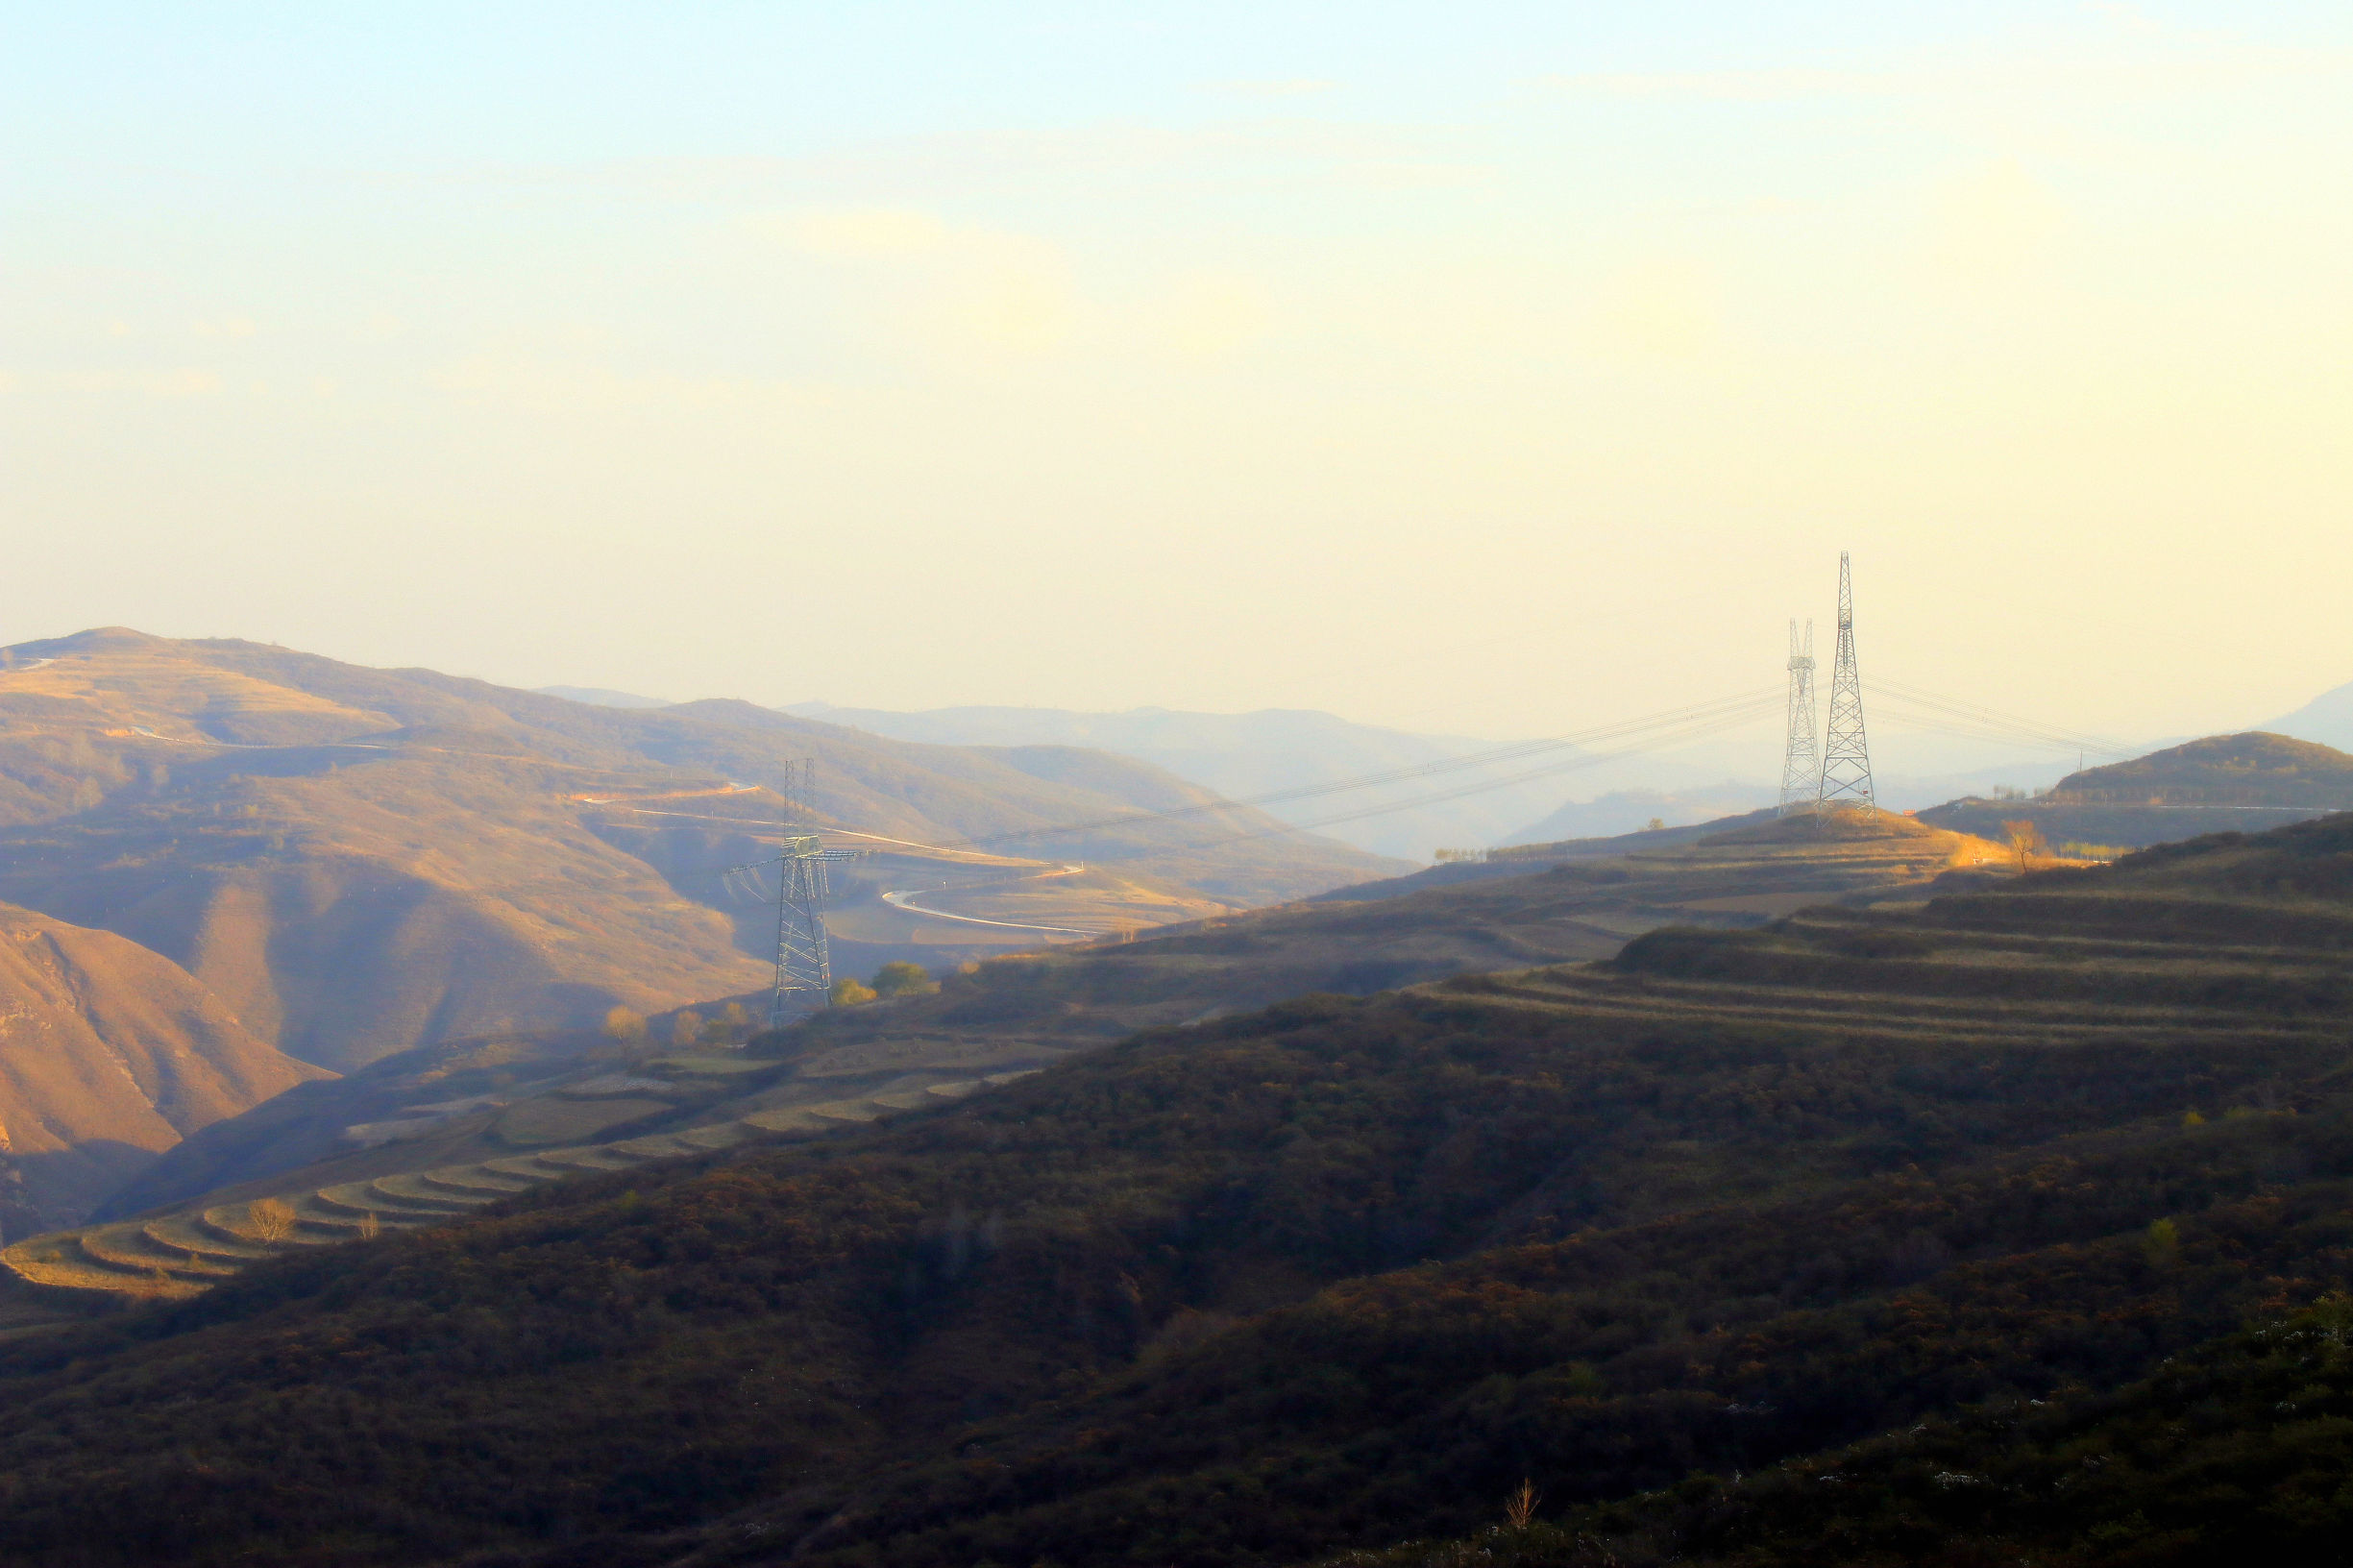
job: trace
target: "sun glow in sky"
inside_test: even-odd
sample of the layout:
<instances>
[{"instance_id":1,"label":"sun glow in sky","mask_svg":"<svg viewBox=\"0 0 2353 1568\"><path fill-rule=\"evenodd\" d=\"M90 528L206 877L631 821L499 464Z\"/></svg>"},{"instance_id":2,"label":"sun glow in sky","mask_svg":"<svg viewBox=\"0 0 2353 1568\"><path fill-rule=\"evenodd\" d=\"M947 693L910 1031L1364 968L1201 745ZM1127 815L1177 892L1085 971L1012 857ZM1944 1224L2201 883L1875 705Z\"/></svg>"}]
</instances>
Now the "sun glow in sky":
<instances>
[{"instance_id":1,"label":"sun glow in sky","mask_svg":"<svg viewBox=\"0 0 2353 1568\"><path fill-rule=\"evenodd\" d=\"M503 681L868 705L1311 706L1418 729L1540 733L1775 682L1789 616L1828 617L1837 550L1855 552L1865 671L2109 734L2175 734L2259 722L2353 675L2353 14L2341 6L505 5L136 7L17 8L0 53L0 641L106 625L278 641L369 664L425 664Z\"/></svg>"}]
</instances>

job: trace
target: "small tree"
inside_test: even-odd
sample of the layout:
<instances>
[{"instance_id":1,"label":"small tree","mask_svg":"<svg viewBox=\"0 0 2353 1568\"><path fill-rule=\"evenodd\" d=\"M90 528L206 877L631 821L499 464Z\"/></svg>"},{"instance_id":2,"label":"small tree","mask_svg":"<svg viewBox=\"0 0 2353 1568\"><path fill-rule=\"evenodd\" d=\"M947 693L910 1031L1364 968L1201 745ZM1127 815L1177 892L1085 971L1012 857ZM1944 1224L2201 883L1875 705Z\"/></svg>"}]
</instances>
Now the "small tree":
<instances>
[{"instance_id":1,"label":"small tree","mask_svg":"<svg viewBox=\"0 0 2353 1568\"><path fill-rule=\"evenodd\" d=\"M257 1200L249 1205L248 1213L249 1224L256 1237L266 1244L275 1244L285 1240L293 1232L298 1218L290 1204L280 1198L270 1197Z\"/></svg>"},{"instance_id":2,"label":"small tree","mask_svg":"<svg viewBox=\"0 0 2353 1568\"><path fill-rule=\"evenodd\" d=\"M2002 824L2020 873L2028 870L2033 860L2047 852L2047 845L2042 829L2031 820L2005 821Z\"/></svg>"},{"instance_id":3,"label":"small tree","mask_svg":"<svg viewBox=\"0 0 2353 1568\"><path fill-rule=\"evenodd\" d=\"M625 1047L642 1042L647 1035L647 1020L643 1016L625 1007L617 1005L608 1011L603 1019L602 1032L606 1038Z\"/></svg>"},{"instance_id":4,"label":"small tree","mask_svg":"<svg viewBox=\"0 0 2353 1568\"><path fill-rule=\"evenodd\" d=\"M743 1042L752 1029L750 1016L741 1002L729 1002L720 1016L704 1025L700 1037L704 1043L716 1045L733 1045Z\"/></svg>"},{"instance_id":5,"label":"small tree","mask_svg":"<svg viewBox=\"0 0 2353 1568\"><path fill-rule=\"evenodd\" d=\"M674 1016L672 1030L672 1042L674 1046L682 1048L691 1046L699 1041L704 1022L703 1015L691 1009L682 1010Z\"/></svg>"},{"instance_id":6,"label":"small tree","mask_svg":"<svg viewBox=\"0 0 2353 1568\"><path fill-rule=\"evenodd\" d=\"M846 976L834 982L830 994L831 1004L836 1007L857 1006L877 1000L877 992L851 977Z\"/></svg>"},{"instance_id":7,"label":"small tree","mask_svg":"<svg viewBox=\"0 0 2353 1568\"><path fill-rule=\"evenodd\" d=\"M1530 1480L1524 1479L1521 1486L1507 1498L1506 1512L1507 1523L1515 1530L1525 1530L1532 1522L1541 1497Z\"/></svg>"},{"instance_id":8,"label":"small tree","mask_svg":"<svg viewBox=\"0 0 2353 1568\"><path fill-rule=\"evenodd\" d=\"M939 988L922 967L909 962L894 962L883 965L877 971L871 983L873 993L883 997L935 992Z\"/></svg>"},{"instance_id":9,"label":"small tree","mask_svg":"<svg viewBox=\"0 0 2353 1568\"><path fill-rule=\"evenodd\" d=\"M357 1224L356 1231L359 1238L365 1240L374 1240L380 1235L380 1222L375 1211L364 1211Z\"/></svg>"}]
</instances>

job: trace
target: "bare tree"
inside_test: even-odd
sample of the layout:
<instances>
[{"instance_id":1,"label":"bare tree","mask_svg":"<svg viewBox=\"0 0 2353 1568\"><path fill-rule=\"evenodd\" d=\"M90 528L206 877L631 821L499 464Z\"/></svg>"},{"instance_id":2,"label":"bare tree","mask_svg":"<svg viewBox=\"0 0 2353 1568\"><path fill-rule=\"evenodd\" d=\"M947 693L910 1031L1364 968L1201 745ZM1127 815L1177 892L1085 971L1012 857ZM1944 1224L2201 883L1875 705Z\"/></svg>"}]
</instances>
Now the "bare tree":
<instances>
[{"instance_id":1,"label":"bare tree","mask_svg":"<svg viewBox=\"0 0 2353 1568\"><path fill-rule=\"evenodd\" d=\"M2021 874L2029 870L2034 859L2047 853L2047 842L2041 828L2031 820L2005 821L2002 825Z\"/></svg>"},{"instance_id":2,"label":"bare tree","mask_svg":"<svg viewBox=\"0 0 2353 1568\"><path fill-rule=\"evenodd\" d=\"M358 1222L356 1228L358 1237L363 1240L374 1240L380 1236L381 1227L379 1217L374 1211L365 1211Z\"/></svg>"},{"instance_id":3,"label":"bare tree","mask_svg":"<svg viewBox=\"0 0 2353 1568\"><path fill-rule=\"evenodd\" d=\"M615 1006L604 1017L601 1033L618 1044L626 1046L643 1041L647 1033L647 1021L643 1016L624 1006Z\"/></svg>"},{"instance_id":4,"label":"bare tree","mask_svg":"<svg viewBox=\"0 0 2353 1568\"><path fill-rule=\"evenodd\" d=\"M284 1240L292 1234L298 1218L291 1205L280 1198L271 1197L257 1200L249 1205L248 1217L253 1234L265 1244L275 1244Z\"/></svg>"},{"instance_id":5,"label":"bare tree","mask_svg":"<svg viewBox=\"0 0 2353 1568\"><path fill-rule=\"evenodd\" d=\"M1536 1507L1541 1498L1530 1480L1524 1479L1521 1486L1507 1497L1506 1511L1507 1523L1515 1530L1526 1529L1532 1521Z\"/></svg>"},{"instance_id":6,"label":"bare tree","mask_svg":"<svg viewBox=\"0 0 2353 1568\"><path fill-rule=\"evenodd\" d=\"M699 1041L704 1022L703 1016L694 1009L682 1010L674 1016L672 1030L672 1044L678 1048L688 1048Z\"/></svg>"}]
</instances>

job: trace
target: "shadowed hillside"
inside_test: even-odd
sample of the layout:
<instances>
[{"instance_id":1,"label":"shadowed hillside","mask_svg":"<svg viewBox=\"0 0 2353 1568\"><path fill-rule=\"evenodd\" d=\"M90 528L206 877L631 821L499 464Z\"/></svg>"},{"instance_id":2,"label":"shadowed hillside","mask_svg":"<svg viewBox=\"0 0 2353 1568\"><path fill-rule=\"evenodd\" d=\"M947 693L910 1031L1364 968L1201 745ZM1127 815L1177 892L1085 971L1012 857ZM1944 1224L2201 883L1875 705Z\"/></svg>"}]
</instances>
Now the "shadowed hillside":
<instances>
[{"instance_id":1,"label":"shadowed hillside","mask_svg":"<svg viewBox=\"0 0 2353 1568\"><path fill-rule=\"evenodd\" d=\"M1475 974L1365 1000L1320 997L1137 1037L931 1110L877 1104L872 1124L791 1147L745 1146L559 1182L415 1189L452 1217L400 1236L261 1262L199 1297L0 1346L0 1398L56 1413L44 1431L0 1432L0 1526L28 1563L144 1561L168 1538L191 1561L444 1562L493 1550L513 1563L1278 1563L1483 1527L1523 1476L1544 1490L1544 1513L1709 1496L1698 1473L1754 1475L1999 1401L2096 1399L2270 1314L2353 1283L2353 1102L2342 1078L2353 932L2353 821L2340 819L1871 908L1819 906L1760 926L1653 931L1612 963ZM1623 1561L1655 1560L1720 1513L1664 1520L1657 1552L1629 1513ZM1777 823L1714 853L1769 849L1791 829ZM1508 879L1419 895L1501 896Z\"/></svg>"},{"instance_id":2,"label":"shadowed hillside","mask_svg":"<svg viewBox=\"0 0 2353 1568\"><path fill-rule=\"evenodd\" d=\"M192 1133L324 1074L275 1050L249 1032L221 1001L169 961L110 932L86 929L23 909L0 905L0 1230L12 1238L74 1221L159 1153Z\"/></svg>"}]
</instances>

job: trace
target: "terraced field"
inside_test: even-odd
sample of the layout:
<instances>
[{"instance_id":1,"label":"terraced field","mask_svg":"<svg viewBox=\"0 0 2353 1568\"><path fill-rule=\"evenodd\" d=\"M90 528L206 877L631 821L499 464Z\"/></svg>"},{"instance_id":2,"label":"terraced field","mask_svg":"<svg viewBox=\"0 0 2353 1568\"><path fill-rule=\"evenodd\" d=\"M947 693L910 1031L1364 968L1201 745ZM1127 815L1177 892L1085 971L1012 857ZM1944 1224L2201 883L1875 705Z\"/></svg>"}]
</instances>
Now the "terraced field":
<instances>
[{"instance_id":1,"label":"terraced field","mask_svg":"<svg viewBox=\"0 0 2353 1568\"><path fill-rule=\"evenodd\" d=\"M447 1221L544 1183L593 1171L624 1170L669 1159L705 1155L745 1143L814 1137L898 1113L952 1103L981 1090L1027 1076L1034 1066L969 1077L931 1071L891 1072L870 1090L823 1097L828 1079L819 1078L816 1090L787 1077L783 1065L733 1056L668 1058L625 1076L602 1070L504 1108L489 1107L472 1120L490 1119L476 1143L521 1145L523 1150L459 1163L322 1182L304 1180L217 1202L200 1201L178 1211L38 1237L0 1249L0 1262L35 1298L61 1305L195 1296L257 1260L300 1248L337 1244ZM688 1123L666 1130L555 1147L527 1147L574 1115L592 1128L617 1124L598 1114L617 1112L619 1125L635 1125L665 1114ZM756 1078L754 1092L697 1108L696 1091ZM835 1078L874 1079L853 1061L832 1063ZM632 1097L606 1098L615 1078L624 1078ZM0 1314L0 1338L14 1322Z\"/></svg>"}]
</instances>

